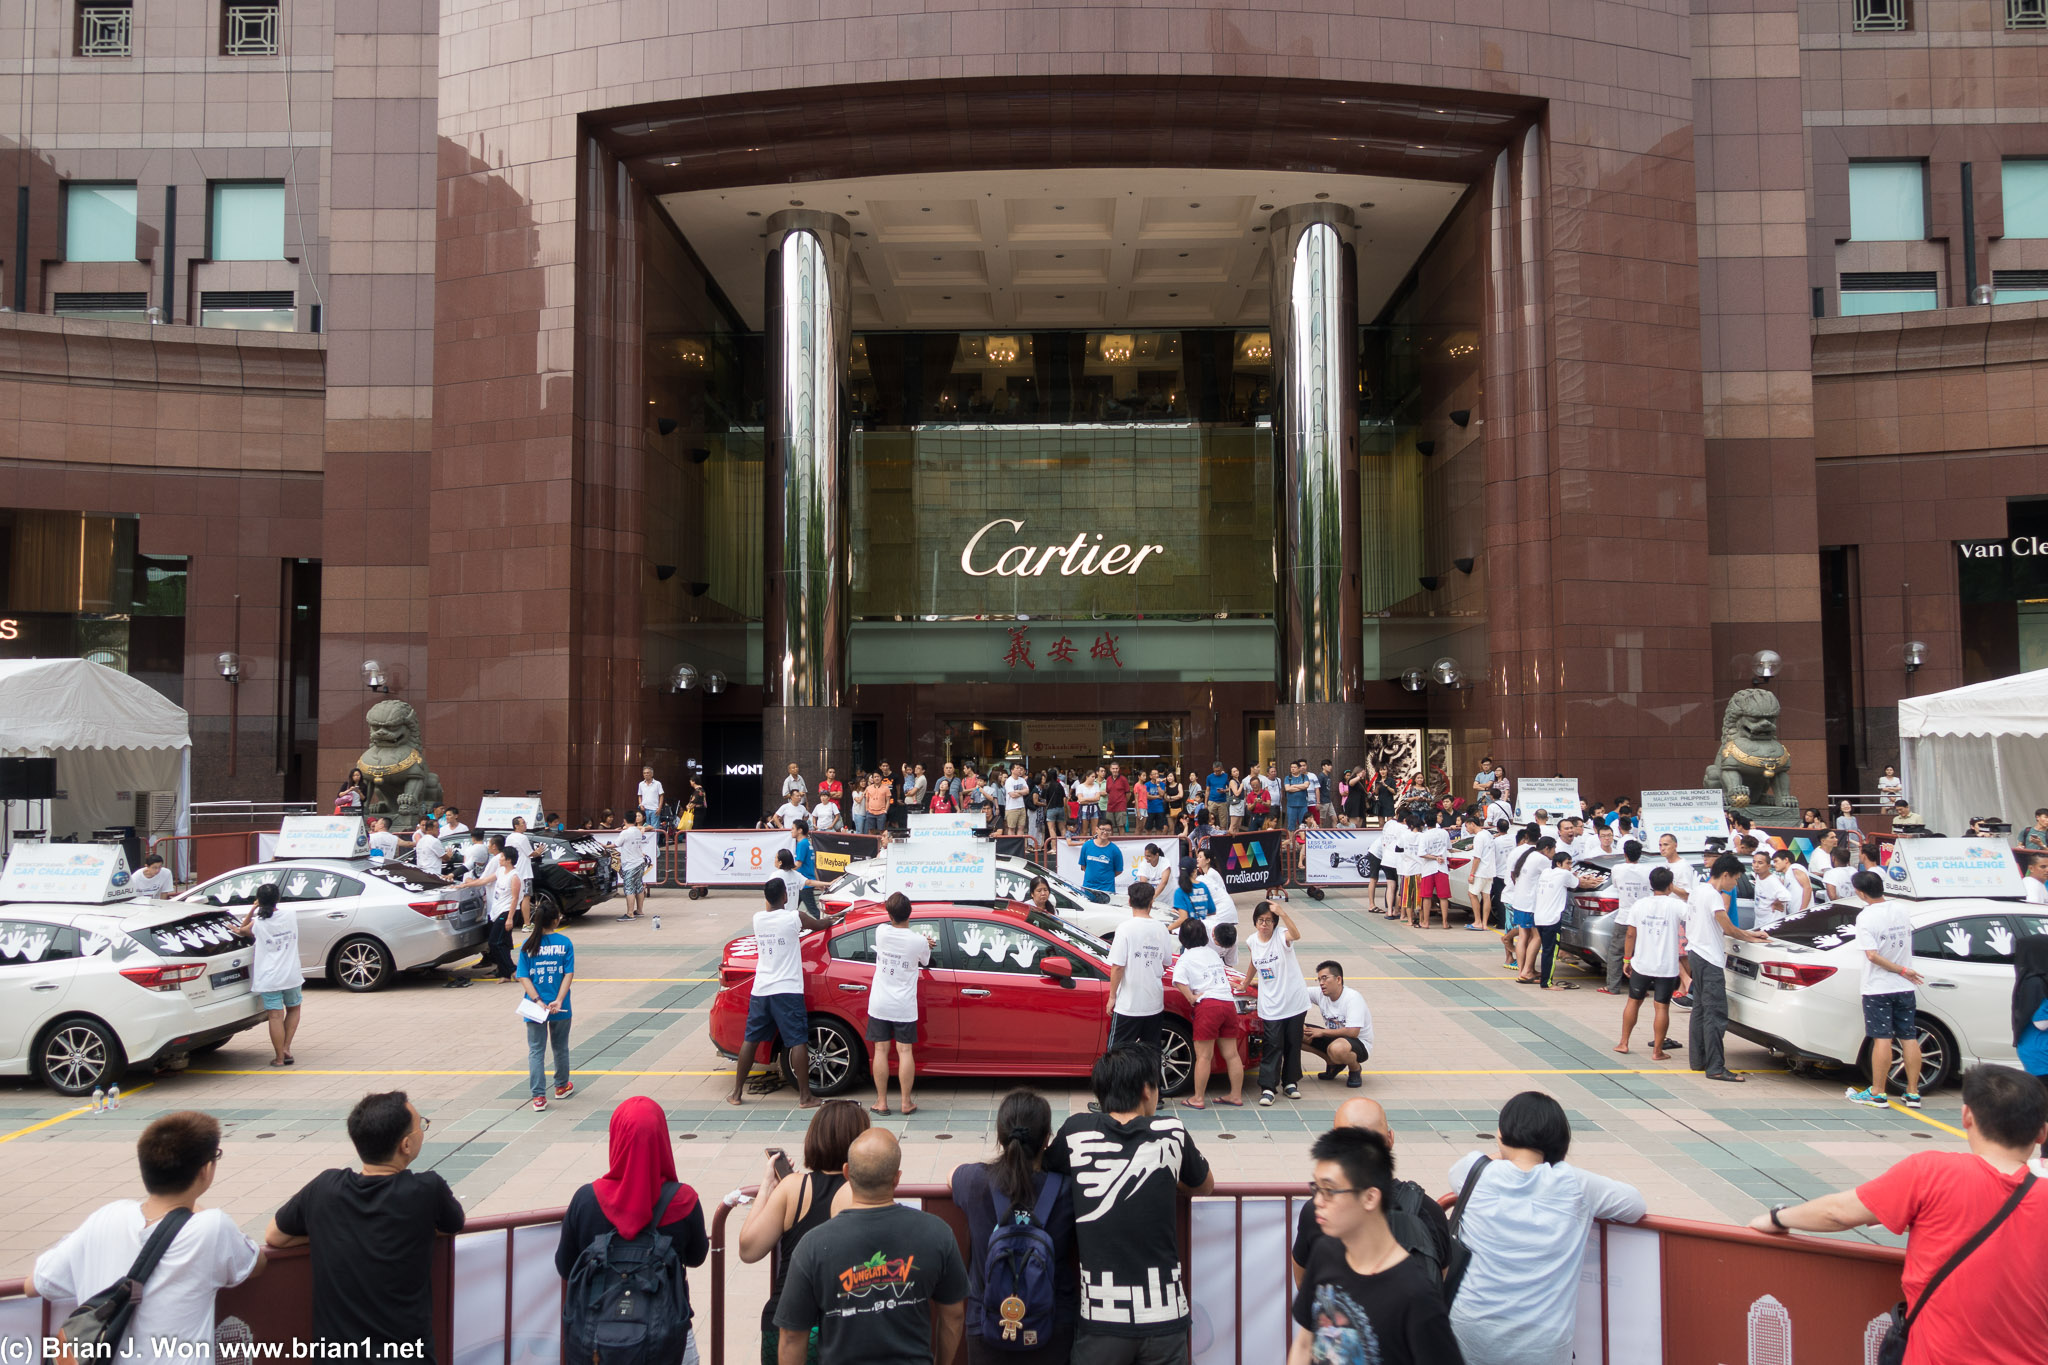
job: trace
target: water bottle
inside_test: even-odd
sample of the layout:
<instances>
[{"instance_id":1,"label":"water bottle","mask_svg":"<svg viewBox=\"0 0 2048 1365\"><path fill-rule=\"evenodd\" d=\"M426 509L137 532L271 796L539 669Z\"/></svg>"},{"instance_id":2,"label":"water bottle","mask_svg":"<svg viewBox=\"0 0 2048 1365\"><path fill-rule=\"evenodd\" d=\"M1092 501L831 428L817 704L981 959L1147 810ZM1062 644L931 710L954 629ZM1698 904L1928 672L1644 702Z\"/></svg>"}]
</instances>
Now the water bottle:
<instances>
[{"instance_id":1,"label":"water bottle","mask_svg":"<svg viewBox=\"0 0 2048 1365\"><path fill-rule=\"evenodd\" d=\"M96 1115L106 1109L106 1093L104 1089L96 1087L92 1093L91 1100L91 1111Z\"/></svg>"},{"instance_id":2,"label":"water bottle","mask_svg":"<svg viewBox=\"0 0 2048 1365\"><path fill-rule=\"evenodd\" d=\"M117 1083L108 1090L106 1108L117 1111L120 1107L120 1088Z\"/></svg>"},{"instance_id":3,"label":"water bottle","mask_svg":"<svg viewBox=\"0 0 2048 1365\"><path fill-rule=\"evenodd\" d=\"M658 913L652 916L652 925L653 929L658 931L661 927L661 921Z\"/></svg>"}]
</instances>

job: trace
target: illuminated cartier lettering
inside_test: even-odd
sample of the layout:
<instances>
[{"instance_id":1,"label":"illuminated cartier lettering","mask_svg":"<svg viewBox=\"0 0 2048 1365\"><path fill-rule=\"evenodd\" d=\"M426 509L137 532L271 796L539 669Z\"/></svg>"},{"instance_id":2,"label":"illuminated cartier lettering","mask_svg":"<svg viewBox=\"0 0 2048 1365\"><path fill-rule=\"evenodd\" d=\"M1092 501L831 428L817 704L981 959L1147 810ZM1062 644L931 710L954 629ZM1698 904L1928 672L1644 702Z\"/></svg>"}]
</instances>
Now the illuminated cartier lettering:
<instances>
[{"instance_id":1,"label":"illuminated cartier lettering","mask_svg":"<svg viewBox=\"0 0 2048 1365\"><path fill-rule=\"evenodd\" d=\"M962 572L975 577L992 576L1036 577L1044 574L1056 557L1061 561L1061 576L1136 574L1146 558L1155 553L1164 553L1165 546L1156 544L1103 543L1103 533L1078 532L1069 543L1044 545L1012 544L1002 549L989 567L975 567L975 555L994 528L1005 527L1018 536L1024 531L1023 519L997 518L977 530L964 546L959 561Z\"/></svg>"}]
</instances>

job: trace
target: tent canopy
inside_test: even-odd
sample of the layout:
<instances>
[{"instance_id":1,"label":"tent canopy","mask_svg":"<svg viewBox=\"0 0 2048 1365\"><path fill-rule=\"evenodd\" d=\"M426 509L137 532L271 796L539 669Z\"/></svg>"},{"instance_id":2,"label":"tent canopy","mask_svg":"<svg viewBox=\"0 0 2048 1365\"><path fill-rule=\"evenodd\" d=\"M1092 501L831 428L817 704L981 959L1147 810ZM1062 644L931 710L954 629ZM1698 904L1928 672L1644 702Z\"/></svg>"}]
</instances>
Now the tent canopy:
<instances>
[{"instance_id":1,"label":"tent canopy","mask_svg":"<svg viewBox=\"0 0 2048 1365\"><path fill-rule=\"evenodd\" d=\"M1901 739L1935 736L2048 736L2048 670L2039 670L1901 701L1898 706Z\"/></svg>"},{"instance_id":2,"label":"tent canopy","mask_svg":"<svg viewBox=\"0 0 2048 1365\"><path fill-rule=\"evenodd\" d=\"M1915 807L1933 830L1956 834L1971 817L1995 816L2023 825L2048 796L2048 670L2038 670L1899 702L1900 775Z\"/></svg>"},{"instance_id":3,"label":"tent canopy","mask_svg":"<svg viewBox=\"0 0 2048 1365\"><path fill-rule=\"evenodd\" d=\"M80 659L0 660L0 757L47 757L64 750L178 750L191 746L187 713L144 683L107 666Z\"/></svg>"}]
</instances>

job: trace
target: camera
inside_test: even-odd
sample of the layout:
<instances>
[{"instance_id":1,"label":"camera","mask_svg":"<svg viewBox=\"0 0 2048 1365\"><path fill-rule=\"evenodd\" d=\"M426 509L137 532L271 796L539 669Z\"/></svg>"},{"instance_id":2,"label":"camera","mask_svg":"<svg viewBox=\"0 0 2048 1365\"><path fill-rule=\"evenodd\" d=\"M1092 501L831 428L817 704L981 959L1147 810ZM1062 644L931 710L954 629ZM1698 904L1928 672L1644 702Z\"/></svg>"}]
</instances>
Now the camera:
<instances>
[{"instance_id":1,"label":"camera","mask_svg":"<svg viewBox=\"0 0 2048 1365\"><path fill-rule=\"evenodd\" d=\"M2008 833L2012 827L2010 823L2002 820L1996 815L1982 817L1970 817L1969 828L1973 834L1991 835Z\"/></svg>"}]
</instances>

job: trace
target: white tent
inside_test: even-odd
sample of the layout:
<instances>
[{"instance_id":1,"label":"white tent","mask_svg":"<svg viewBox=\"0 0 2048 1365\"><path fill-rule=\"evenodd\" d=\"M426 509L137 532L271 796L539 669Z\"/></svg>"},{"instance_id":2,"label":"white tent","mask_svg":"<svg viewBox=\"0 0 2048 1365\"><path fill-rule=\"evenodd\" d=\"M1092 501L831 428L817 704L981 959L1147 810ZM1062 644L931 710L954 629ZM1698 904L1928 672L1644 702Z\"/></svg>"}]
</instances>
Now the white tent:
<instances>
[{"instance_id":1,"label":"white tent","mask_svg":"<svg viewBox=\"0 0 2048 1365\"><path fill-rule=\"evenodd\" d=\"M55 757L58 799L48 804L49 837L87 837L99 829L136 824L144 836L182 833L188 828L191 744L187 713L144 683L104 665L79 659L0 660L0 757ZM40 803L10 802L7 814L12 829L42 825Z\"/></svg>"},{"instance_id":2,"label":"white tent","mask_svg":"<svg viewBox=\"0 0 2048 1365\"><path fill-rule=\"evenodd\" d=\"M2034 809L2048 805L2048 670L2039 670L1899 702L1901 777L1916 809L1931 830L1960 836L1970 818L1996 815L2021 828L2031 823Z\"/></svg>"}]
</instances>

